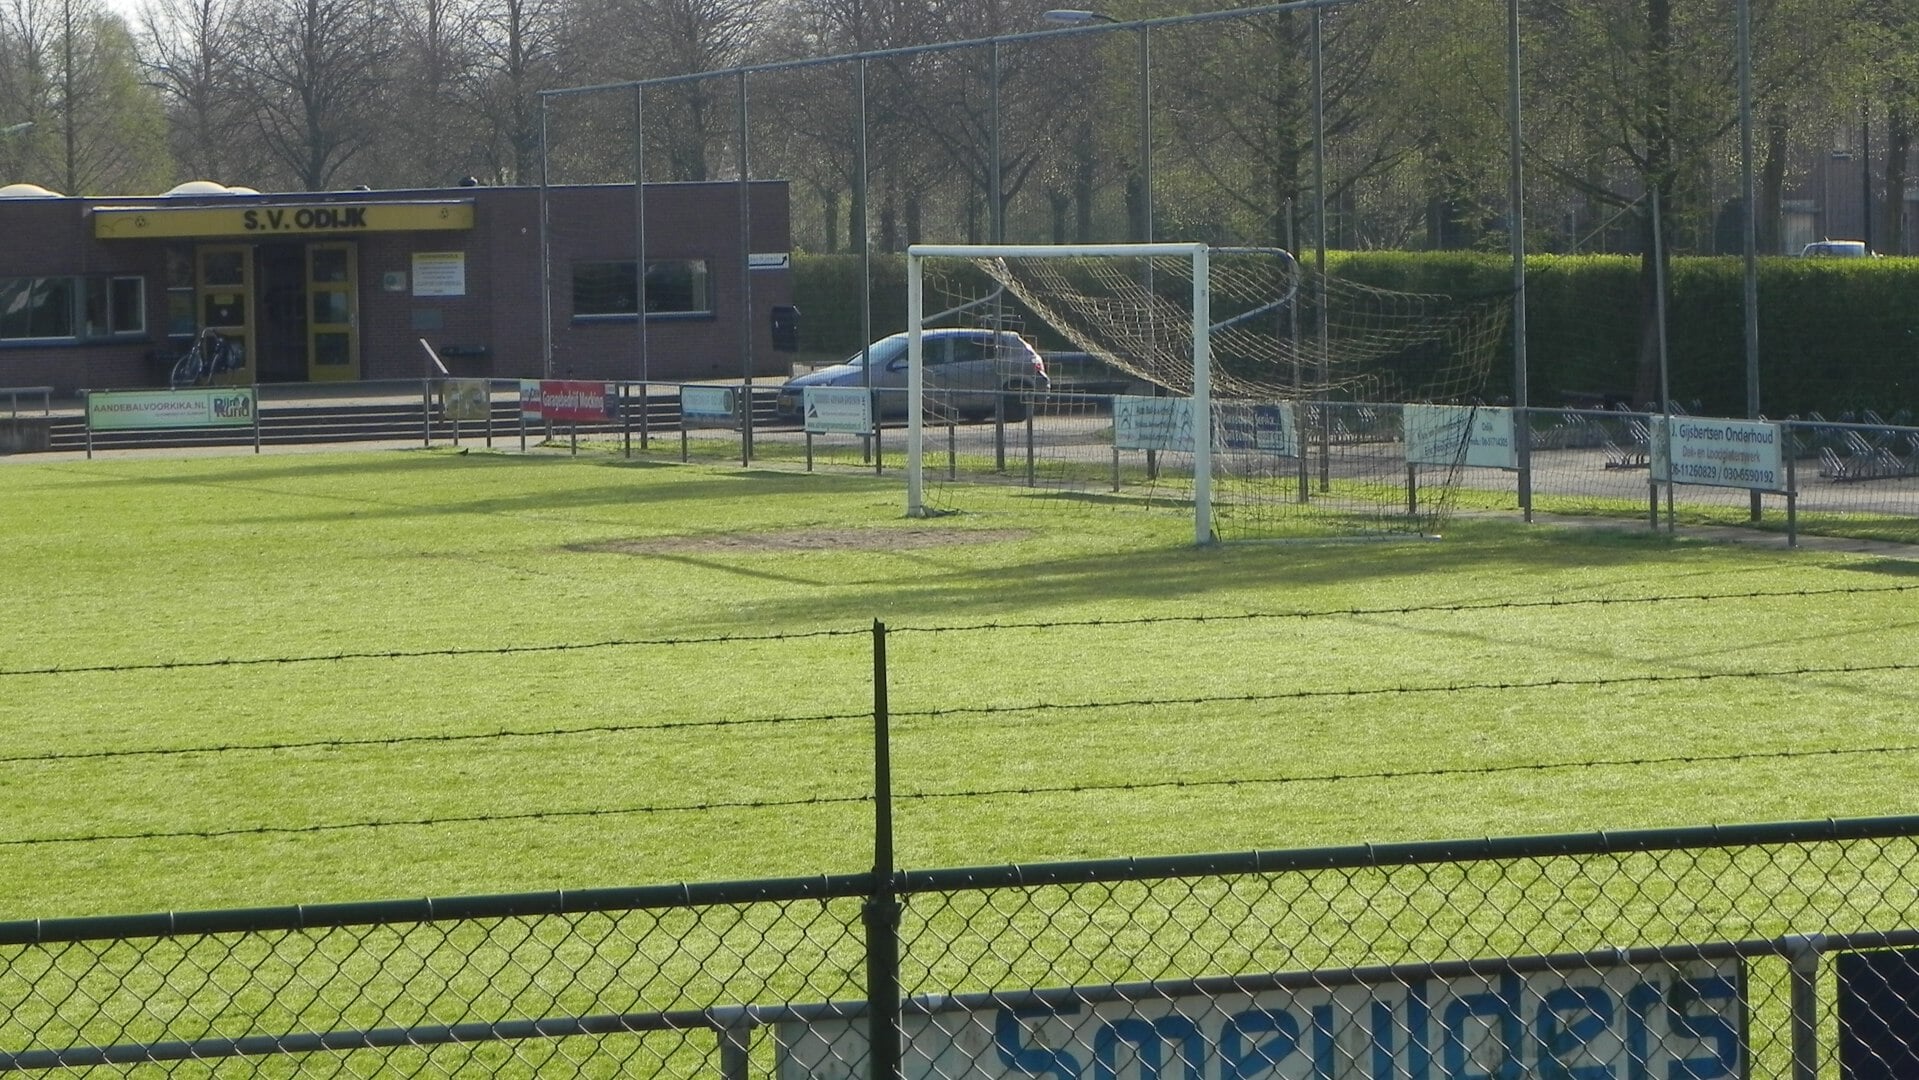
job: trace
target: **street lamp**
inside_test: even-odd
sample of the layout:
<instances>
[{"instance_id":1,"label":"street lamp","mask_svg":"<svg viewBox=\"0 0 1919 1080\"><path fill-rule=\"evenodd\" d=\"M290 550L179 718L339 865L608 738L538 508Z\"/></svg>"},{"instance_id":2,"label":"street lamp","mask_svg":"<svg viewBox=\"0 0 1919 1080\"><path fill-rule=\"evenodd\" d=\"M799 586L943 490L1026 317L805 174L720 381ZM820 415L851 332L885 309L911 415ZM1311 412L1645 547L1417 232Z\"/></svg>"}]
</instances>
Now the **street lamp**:
<instances>
[{"instance_id":1,"label":"street lamp","mask_svg":"<svg viewBox=\"0 0 1919 1080\"><path fill-rule=\"evenodd\" d=\"M35 126L35 122L30 120L13 124L0 129L0 137L8 137L18 134L22 134L30 130Z\"/></svg>"},{"instance_id":2,"label":"street lamp","mask_svg":"<svg viewBox=\"0 0 1919 1080\"><path fill-rule=\"evenodd\" d=\"M1100 11L1080 9L1055 9L1044 12L1043 17L1046 21L1063 25L1112 24L1133 26L1138 35L1137 99L1139 104L1138 169L1140 192L1140 208L1137 222L1137 240L1147 243L1153 242L1153 196L1151 164L1151 126L1150 27L1145 24L1130 24Z\"/></svg>"}]
</instances>

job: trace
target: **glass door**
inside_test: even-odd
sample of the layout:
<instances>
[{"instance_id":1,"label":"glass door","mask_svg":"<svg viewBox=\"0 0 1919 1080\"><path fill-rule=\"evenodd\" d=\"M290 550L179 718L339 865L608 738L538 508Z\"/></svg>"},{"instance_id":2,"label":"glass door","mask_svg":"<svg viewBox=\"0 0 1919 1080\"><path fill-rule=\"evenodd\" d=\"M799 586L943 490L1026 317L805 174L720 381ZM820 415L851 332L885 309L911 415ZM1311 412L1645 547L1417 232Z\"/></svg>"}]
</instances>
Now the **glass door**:
<instances>
[{"instance_id":1,"label":"glass door","mask_svg":"<svg viewBox=\"0 0 1919 1080\"><path fill-rule=\"evenodd\" d=\"M235 351L229 355L238 362L212 373L210 382L222 385L241 385L253 382L253 313L254 273L252 247L243 245L202 245L196 249L196 289L200 331L211 330L226 338Z\"/></svg>"},{"instance_id":2,"label":"glass door","mask_svg":"<svg viewBox=\"0 0 1919 1080\"><path fill-rule=\"evenodd\" d=\"M360 379L360 365L357 347L357 246L349 242L314 242L306 246L308 312L307 331L308 376L311 381L351 381Z\"/></svg>"}]
</instances>

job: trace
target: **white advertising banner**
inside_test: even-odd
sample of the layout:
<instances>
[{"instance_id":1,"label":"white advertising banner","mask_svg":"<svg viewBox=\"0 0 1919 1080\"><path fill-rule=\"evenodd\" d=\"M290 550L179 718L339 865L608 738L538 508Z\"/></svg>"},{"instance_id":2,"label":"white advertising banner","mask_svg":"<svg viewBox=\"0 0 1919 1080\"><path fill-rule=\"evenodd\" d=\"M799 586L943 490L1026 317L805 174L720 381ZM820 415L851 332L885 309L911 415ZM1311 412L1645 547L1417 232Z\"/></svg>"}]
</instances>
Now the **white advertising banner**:
<instances>
[{"instance_id":1,"label":"white advertising banner","mask_svg":"<svg viewBox=\"0 0 1919 1080\"><path fill-rule=\"evenodd\" d=\"M86 400L88 426L92 431L252 425L255 417L255 397L252 387L234 387L159 391L97 392L88 394Z\"/></svg>"},{"instance_id":2,"label":"white advertising banner","mask_svg":"<svg viewBox=\"0 0 1919 1080\"><path fill-rule=\"evenodd\" d=\"M1773 422L1689 417L1670 417L1670 440L1667 435L1668 417L1654 415L1649 426L1649 455L1652 479L1660 482L1744 488L1757 491L1785 492L1786 480L1782 452L1783 439L1781 425Z\"/></svg>"},{"instance_id":3,"label":"white advertising banner","mask_svg":"<svg viewBox=\"0 0 1919 1080\"><path fill-rule=\"evenodd\" d=\"M907 1080L1212 1080L1484 1080L1488 1077L1741 1078L1747 1037L1745 981L1739 959L1476 975L1206 995L1158 996L1136 1000L962 1009L904 1016L901 1074ZM867 1074L868 1022L861 1018L782 1022L777 1029L777 1080L857 1080Z\"/></svg>"},{"instance_id":4,"label":"white advertising banner","mask_svg":"<svg viewBox=\"0 0 1919 1080\"><path fill-rule=\"evenodd\" d=\"M1113 397L1114 446L1123 450L1175 450L1191 453L1194 447L1192 402L1189 398L1132 396Z\"/></svg>"},{"instance_id":5,"label":"white advertising banner","mask_svg":"<svg viewBox=\"0 0 1919 1080\"><path fill-rule=\"evenodd\" d=\"M1408 404L1403 407L1403 424L1406 458L1408 464L1455 465L1513 470L1518 468L1513 409L1497 407Z\"/></svg>"},{"instance_id":6,"label":"white advertising banner","mask_svg":"<svg viewBox=\"0 0 1919 1080\"><path fill-rule=\"evenodd\" d=\"M871 394L863 387L825 387L805 386L803 390L804 429L811 434L869 434L873 431Z\"/></svg>"},{"instance_id":7,"label":"white advertising banner","mask_svg":"<svg viewBox=\"0 0 1919 1080\"><path fill-rule=\"evenodd\" d=\"M736 427L735 392L729 387L697 386L681 386L680 397L682 423L690 427Z\"/></svg>"}]
</instances>

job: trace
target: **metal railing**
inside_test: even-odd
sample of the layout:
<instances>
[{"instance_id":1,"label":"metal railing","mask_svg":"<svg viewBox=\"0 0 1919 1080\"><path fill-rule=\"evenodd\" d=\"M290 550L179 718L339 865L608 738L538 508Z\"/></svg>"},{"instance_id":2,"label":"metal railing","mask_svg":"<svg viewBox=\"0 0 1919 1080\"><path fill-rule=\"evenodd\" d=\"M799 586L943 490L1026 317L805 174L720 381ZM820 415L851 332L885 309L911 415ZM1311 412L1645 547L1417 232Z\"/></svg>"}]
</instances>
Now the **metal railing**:
<instances>
[{"instance_id":1,"label":"metal railing","mask_svg":"<svg viewBox=\"0 0 1919 1080\"><path fill-rule=\"evenodd\" d=\"M258 440L252 428L152 429L92 433L92 449L372 442L565 448L720 462L882 472L905 468L905 430L897 418L886 418L867 436L810 436L774 385L612 382L608 408L586 419L544 420L521 407L521 381L430 379L357 385L353 393L319 394L307 386L259 386ZM1785 478L1756 502L1747 488L1655 483L1651 475L1651 432L1663 415L1636 410L1523 409L1513 423L1531 439L1525 471L1464 465L1445 481L1478 511L1640 520L1671 529L1703 524L1783 532L1794 542L1801 531L1919 541L1919 426L1875 416L1779 420ZM1113 490L1145 473L1157 478L1177 464L1171 456L1119 450L1113 438L1113 395L1070 391L1005 394L990 412L978 406L993 393L981 390L956 409L929 394L925 445L928 474L949 482L1012 480L1029 486ZM1262 468L1275 474L1300 473L1302 504L1314 499L1312 480L1369 469L1404 487L1413 506L1427 497L1395 458L1403 443L1398 404L1325 403L1307 406L1320 419L1304 426L1303 458L1278 454ZM53 414L48 448L74 450L89 446L85 415ZM484 399L477 412L459 414L446 406L449 385L484 383Z\"/></svg>"}]
</instances>

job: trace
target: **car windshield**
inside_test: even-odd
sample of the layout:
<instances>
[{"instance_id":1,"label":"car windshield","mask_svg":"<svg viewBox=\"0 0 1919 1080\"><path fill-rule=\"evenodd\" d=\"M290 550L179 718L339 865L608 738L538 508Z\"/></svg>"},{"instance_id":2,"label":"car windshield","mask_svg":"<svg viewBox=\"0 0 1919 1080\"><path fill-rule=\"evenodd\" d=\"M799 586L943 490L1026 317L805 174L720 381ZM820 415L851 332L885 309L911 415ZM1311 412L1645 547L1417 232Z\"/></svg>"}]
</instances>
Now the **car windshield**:
<instances>
[{"instance_id":1,"label":"car windshield","mask_svg":"<svg viewBox=\"0 0 1919 1080\"><path fill-rule=\"evenodd\" d=\"M906 334L898 334L874 343L865 352L855 352L844 363L850 366L863 366L869 353L875 367L884 367L897 358L904 357L907 350L908 343Z\"/></svg>"}]
</instances>

